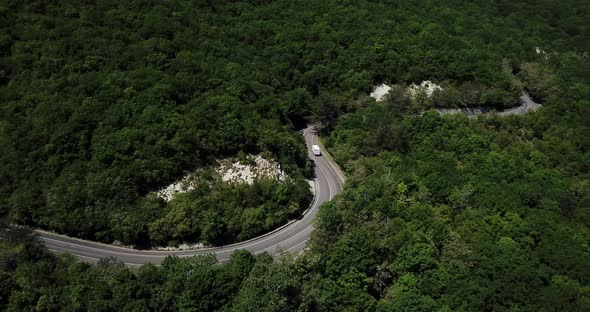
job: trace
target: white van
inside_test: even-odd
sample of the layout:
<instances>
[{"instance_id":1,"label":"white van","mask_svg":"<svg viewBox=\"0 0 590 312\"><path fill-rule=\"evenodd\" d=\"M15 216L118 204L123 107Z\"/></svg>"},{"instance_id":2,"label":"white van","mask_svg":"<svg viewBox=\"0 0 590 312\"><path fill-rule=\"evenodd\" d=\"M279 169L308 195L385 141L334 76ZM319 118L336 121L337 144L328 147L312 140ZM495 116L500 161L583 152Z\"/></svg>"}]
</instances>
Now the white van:
<instances>
[{"instance_id":1,"label":"white van","mask_svg":"<svg viewBox=\"0 0 590 312\"><path fill-rule=\"evenodd\" d=\"M320 156L321 154L321 150L319 146L317 145L312 145L312 153L316 156Z\"/></svg>"}]
</instances>

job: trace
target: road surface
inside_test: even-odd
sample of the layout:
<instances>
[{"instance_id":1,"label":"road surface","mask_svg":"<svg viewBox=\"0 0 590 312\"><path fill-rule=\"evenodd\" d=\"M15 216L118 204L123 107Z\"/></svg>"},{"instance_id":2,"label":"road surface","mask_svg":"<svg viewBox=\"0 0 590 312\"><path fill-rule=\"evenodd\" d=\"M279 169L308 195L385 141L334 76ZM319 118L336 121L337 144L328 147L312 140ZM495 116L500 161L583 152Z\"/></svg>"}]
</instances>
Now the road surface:
<instances>
[{"instance_id":1,"label":"road surface","mask_svg":"<svg viewBox=\"0 0 590 312\"><path fill-rule=\"evenodd\" d=\"M321 204L332 199L337 194L341 192L344 181L344 176L334 163L330 161L328 154L323 150L323 156L314 156L311 152L312 143L321 146L317 139L315 131L310 127L303 131L307 146L309 157L315 161L315 194L312 204L304 213L303 217L293 221L271 232L250 240L221 247L179 251L161 251L139 250L121 247L73 238L39 230L36 231L39 237L45 244L48 249L56 253L70 253L87 262L95 263L104 258L115 258L130 266L136 266L148 263L158 264L166 257L172 255L183 257L212 253L216 255L217 259L222 262L228 261L232 253L238 250L246 249L255 254L265 252L273 255L284 252L290 252L303 250L314 228L313 222Z\"/></svg>"},{"instance_id":2,"label":"road surface","mask_svg":"<svg viewBox=\"0 0 590 312\"><path fill-rule=\"evenodd\" d=\"M501 116L516 115L521 115L534 110L538 109L541 105L533 101L527 93L523 92L520 98L520 105L516 107L509 109L497 112L496 113ZM494 113L495 111L480 107L473 108L447 109L436 109L442 115L448 115L457 114L461 113L466 115L470 118L475 118L479 115Z\"/></svg>"}]
</instances>

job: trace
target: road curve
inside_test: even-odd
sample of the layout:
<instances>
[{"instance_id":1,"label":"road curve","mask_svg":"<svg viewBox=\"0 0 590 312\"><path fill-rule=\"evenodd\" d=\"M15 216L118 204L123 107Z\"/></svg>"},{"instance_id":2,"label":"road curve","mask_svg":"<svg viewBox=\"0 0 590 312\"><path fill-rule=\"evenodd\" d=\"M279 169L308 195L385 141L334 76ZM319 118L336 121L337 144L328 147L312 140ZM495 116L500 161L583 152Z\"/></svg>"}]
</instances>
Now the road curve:
<instances>
[{"instance_id":1,"label":"road curve","mask_svg":"<svg viewBox=\"0 0 590 312\"><path fill-rule=\"evenodd\" d=\"M308 150L308 156L315 161L315 194L312 204L304 213L302 218L293 221L267 234L242 242L215 248L206 248L193 250L175 251L161 251L139 250L121 247L73 238L40 230L35 231L39 238L50 251L57 253L70 253L86 262L95 263L104 258L114 258L130 266L137 266L147 263L159 264L165 257L172 255L183 257L214 253L220 262L228 261L232 253L238 250L245 249L255 254L265 252L273 254L303 250L314 228L313 222L321 204L332 199L337 194L341 192L344 181L344 176L337 166L329 159L323 156L314 156L311 152L311 144L321 145L318 141L314 128L308 127L303 132ZM322 155L327 155L324 149Z\"/></svg>"},{"instance_id":2,"label":"road curve","mask_svg":"<svg viewBox=\"0 0 590 312\"><path fill-rule=\"evenodd\" d=\"M441 115L465 114L470 118L475 118L480 115L484 115L489 114L496 113L500 116L517 115L521 115L526 113L530 111L534 111L538 109L541 105L533 101L530 97L526 92L522 92L522 94L519 99L520 105L516 107L496 112L495 110L489 108L483 107L459 108L449 108L435 109Z\"/></svg>"}]
</instances>

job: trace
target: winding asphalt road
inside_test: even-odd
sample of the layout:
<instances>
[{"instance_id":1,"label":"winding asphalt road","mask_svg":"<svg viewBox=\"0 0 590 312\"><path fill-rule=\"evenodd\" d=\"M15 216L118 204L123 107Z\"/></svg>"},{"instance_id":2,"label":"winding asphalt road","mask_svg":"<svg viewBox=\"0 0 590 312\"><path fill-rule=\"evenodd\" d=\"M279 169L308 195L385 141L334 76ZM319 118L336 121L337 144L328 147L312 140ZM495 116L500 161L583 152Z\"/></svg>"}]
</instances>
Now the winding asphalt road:
<instances>
[{"instance_id":1,"label":"winding asphalt road","mask_svg":"<svg viewBox=\"0 0 590 312\"><path fill-rule=\"evenodd\" d=\"M530 111L535 111L542 105L534 102L526 92L522 92L520 99L520 105L516 107L496 112L496 111L487 109L482 107L466 108L453 108L439 109L435 110L442 115L464 114L471 118L475 118L480 115L496 113L500 116L517 115L521 115L526 113Z\"/></svg>"},{"instance_id":2,"label":"winding asphalt road","mask_svg":"<svg viewBox=\"0 0 590 312\"><path fill-rule=\"evenodd\" d=\"M344 176L334 162L329 159L326 151L322 150L324 156L314 156L311 152L311 144L319 144L314 128L309 127L303 131L308 149L308 156L315 161L315 177L314 181L315 195L311 205L304 213L302 218L294 220L271 232L250 240L238 243L215 248L208 248L180 251L161 251L139 250L121 247L73 238L44 231L37 230L38 238L43 241L48 249L56 253L70 253L87 262L95 263L104 258L115 258L130 266L136 266L148 263L158 264L166 257L172 255L183 257L214 253L220 262L228 261L232 253L238 250L246 249L255 254L265 252L273 255L285 252L291 252L303 250L314 228L313 222L321 204L332 199L337 194L341 192L344 181Z\"/></svg>"}]
</instances>

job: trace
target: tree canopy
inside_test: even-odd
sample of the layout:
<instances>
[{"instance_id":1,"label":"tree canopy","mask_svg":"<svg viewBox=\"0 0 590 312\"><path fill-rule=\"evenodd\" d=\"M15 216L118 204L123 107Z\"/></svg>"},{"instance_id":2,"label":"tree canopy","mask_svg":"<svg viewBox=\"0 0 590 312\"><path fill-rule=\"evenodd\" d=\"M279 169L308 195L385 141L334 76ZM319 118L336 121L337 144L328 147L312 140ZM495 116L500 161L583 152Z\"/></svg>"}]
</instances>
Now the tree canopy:
<instances>
[{"instance_id":1,"label":"tree canopy","mask_svg":"<svg viewBox=\"0 0 590 312\"><path fill-rule=\"evenodd\" d=\"M177 311L590 311L590 121L589 6L583 0L549 1L319 1L8 1L0 3L0 216L7 221L0 222L0 311ZM213 256L166 259L161 265L130 268L110 259L91 266L68 255L53 255L17 223L107 242L173 244L191 240L219 244L255 236L295 216L310 200L305 179L311 174L302 137L296 130L310 121L319 123L324 145L348 176L343 192L320 208L308 251L296 257L236 252L228 263L218 264ZM146 195L193 170L241 154L269 153L293 179L280 186L274 180L236 186L213 182L166 203ZM515 105L522 89L544 105L536 112L520 116L441 116L429 107L501 106ZM409 99L403 87L426 80L436 81L446 89L430 98ZM379 103L367 96L373 85L384 82L396 85L386 100Z\"/></svg>"}]
</instances>

